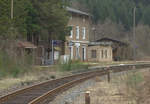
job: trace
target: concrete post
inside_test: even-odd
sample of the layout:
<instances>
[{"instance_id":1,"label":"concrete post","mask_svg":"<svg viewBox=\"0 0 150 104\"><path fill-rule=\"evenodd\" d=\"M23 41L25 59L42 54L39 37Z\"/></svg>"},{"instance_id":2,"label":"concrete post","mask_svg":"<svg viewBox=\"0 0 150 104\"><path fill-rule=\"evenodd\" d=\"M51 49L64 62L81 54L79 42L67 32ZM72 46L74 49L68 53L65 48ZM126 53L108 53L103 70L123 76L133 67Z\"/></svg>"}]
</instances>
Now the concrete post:
<instances>
[{"instance_id":1,"label":"concrete post","mask_svg":"<svg viewBox=\"0 0 150 104\"><path fill-rule=\"evenodd\" d=\"M85 104L90 104L90 91L86 91L85 94Z\"/></svg>"}]
</instances>

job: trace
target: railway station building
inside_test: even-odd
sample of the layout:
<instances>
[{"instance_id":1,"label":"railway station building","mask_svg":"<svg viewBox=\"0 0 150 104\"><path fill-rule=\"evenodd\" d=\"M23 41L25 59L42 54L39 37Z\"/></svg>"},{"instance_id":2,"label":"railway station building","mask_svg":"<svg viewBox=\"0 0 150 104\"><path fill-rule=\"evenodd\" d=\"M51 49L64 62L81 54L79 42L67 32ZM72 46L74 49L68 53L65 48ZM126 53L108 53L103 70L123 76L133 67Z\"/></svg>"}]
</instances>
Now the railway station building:
<instances>
[{"instance_id":1,"label":"railway station building","mask_svg":"<svg viewBox=\"0 0 150 104\"><path fill-rule=\"evenodd\" d=\"M40 65L48 65L52 64L52 60L57 62L57 60L61 59L61 55L63 58L63 59L68 60L68 59L75 60L96 62L109 61L120 61L126 59L128 55L124 51L128 49L128 45L120 41L114 39L106 38L102 38L94 42L90 42L90 36L91 38L93 34L92 25L91 15L88 13L69 7L66 7L67 10L70 14L70 18L68 22L68 26L70 30L70 33L66 36L66 40L65 42L59 41L55 43L57 43L53 49L51 44L53 40L49 40L45 41L40 38L41 37L33 36L27 36L27 41L33 43L36 47L29 50L34 50L35 55L35 64Z\"/></svg>"},{"instance_id":2,"label":"railway station building","mask_svg":"<svg viewBox=\"0 0 150 104\"><path fill-rule=\"evenodd\" d=\"M90 42L88 46L88 61L93 62L98 62L113 61L122 61L127 60L131 57L130 56L129 54L131 53L130 50L129 45L126 43L116 40L117 39L108 38L104 37L106 38L102 38L94 42Z\"/></svg>"},{"instance_id":3,"label":"railway station building","mask_svg":"<svg viewBox=\"0 0 150 104\"><path fill-rule=\"evenodd\" d=\"M91 62L107 62L105 61L109 62L107 61L113 61L113 55L112 50L113 50L110 43L96 42L90 42L88 46L88 61Z\"/></svg>"},{"instance_id":4,"label":"railway station building","mask_svg":"<svg viewBox=\"0 0 150 104\"><path fill-rule=\"evenodd\" d=\"M88 51L89 37L91 29L91 18L90 14L89 14L85 12L83 12L79 10L68 7L67 6L67 11L69 12L71 16L70 15L70 19L68 23L68 26L71 30L69 36L66 37L65 48L65 55L66 55L72 60L88 61L88 57L87 59L88 53L87 55Z\"/></svg>"}]
</instances>

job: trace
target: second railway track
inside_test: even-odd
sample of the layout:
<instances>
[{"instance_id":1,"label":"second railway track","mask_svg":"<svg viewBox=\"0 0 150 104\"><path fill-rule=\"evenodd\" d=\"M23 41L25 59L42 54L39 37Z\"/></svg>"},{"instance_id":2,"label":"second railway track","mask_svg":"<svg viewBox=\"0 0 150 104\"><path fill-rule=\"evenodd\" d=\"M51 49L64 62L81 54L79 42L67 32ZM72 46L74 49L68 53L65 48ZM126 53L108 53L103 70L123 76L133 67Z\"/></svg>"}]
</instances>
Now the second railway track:
<instances>
[{"instance_id":1,"label":"second railway track","mask_svg":"<svg viewBox=\"0 0 150 104\"><path fill-rule=\"evenodd\" d=\"M91 78L98 75L104 75L108 73L108 70L105 70L106 67L102 67L98 68L99 67L95 68L95 71L92 71L83 73L70 76L54 80L52 80L35 85L19 90L12 93L4 96L0 98L0 104L47 104L52 100L53 100L55 96L59 94L61 92L68 89L70 87L76 84ZM114 66L110 66L109 69L112 72L116 72L125 71L125 69L133 69L130 67L141 68L145 68L150 67L150 64L127 64L129 65ZM100 69L104 69L104 70L98 70Z\"/></svg>"}]
</instances>

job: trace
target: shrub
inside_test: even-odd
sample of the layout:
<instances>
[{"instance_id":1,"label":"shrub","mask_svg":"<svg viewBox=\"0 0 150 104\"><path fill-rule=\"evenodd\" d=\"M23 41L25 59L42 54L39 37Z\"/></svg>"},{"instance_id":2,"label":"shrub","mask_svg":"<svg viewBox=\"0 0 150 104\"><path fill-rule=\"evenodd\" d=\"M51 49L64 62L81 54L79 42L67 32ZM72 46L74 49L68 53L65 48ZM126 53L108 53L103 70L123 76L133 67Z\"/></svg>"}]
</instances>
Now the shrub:
<instances>
[{"instance_id":1,"label":"shrub","mask_svg":"<svg viewBox=\"0 0 150 104\"><path fill-rule=\"evenodd\" d=\"M0 54L0 77L12 76L13 77L18 77L18 75L23 74L24 74L24 73L29 71L29 69L31 69L32 62L29 60L32 60L30 56L25 56L24 63L21 63L24 61L22 61L23 59L19 57L17 58L16 56L15 58L10 56L7 52L1 51Z\"/></svg>"},{"instance_id":2,"label":"shrub","mask_svg":"<svg viewBox=\"0 0 150 104\"><path fill-rule=\"evenodd\" d=\"M133 72L132 74L128 76L127 81L128 82L126 82L129 87L134 88L138 86L144 79L142 75L139 73Z\"/></svg>"},{"instance_id":3,"label":"shrub","mask_svg":"<svg viewBox=\"0 0 150 104\"><path fill-rule=\"evenodd\" d=\"M63 63L59 63L58 68L63 71L67 71L78 70L86 68L88 68L88 65L86 65L79 61L72 61L70 60L66 63L61 64Z\"/></svg>"}]
</instances>

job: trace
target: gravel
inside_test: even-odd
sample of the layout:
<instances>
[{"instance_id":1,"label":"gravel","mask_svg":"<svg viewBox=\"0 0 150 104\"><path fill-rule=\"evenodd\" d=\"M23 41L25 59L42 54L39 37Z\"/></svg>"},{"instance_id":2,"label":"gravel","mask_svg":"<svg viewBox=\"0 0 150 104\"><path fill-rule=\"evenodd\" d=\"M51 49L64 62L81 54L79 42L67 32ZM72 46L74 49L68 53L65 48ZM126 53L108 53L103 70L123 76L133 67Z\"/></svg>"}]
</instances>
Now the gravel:
<instances>
[{"instance_id":1,"label":"gravel","mask_svg":"<svg viewBox=\"0 0 150 104\"><path fill-rule=\"evenodd\" d=\"M74 104L74 102L79 102L75 100L78 98L76 97L82 96L83 98L81 99L84 99L84 94L87 90L88 88L94 86L97 82L98 81L107 80L107 76L103 76L105 77L97 77L86 81L80 84L79 85L69 89L69 90L66 91L61 94L54 99L55 100L49 103L50 104ZM4 94L8 94L6 93L11 92L17 89L19 89L25 87L29 85L30 85L34 84L31 82L30 84L26 83L23 83L23 85L21 84L14 86L12 88L2 91L0 91L0 96ZM126 75L126 73L129 73L127 72L121 72L119 73L111 74L111 77ZM36 84L34 83L39 83L38 81L36 82L33 83Z\"/></svg>"},{"instance_id":2,"label":"gravel","mask_svg":"<svg viewBox=\"0 0 150 104\"><path fill-rule=\"evenodd\" d=\"M95 78L88 80L80 84L79 85L72 88L71 88L65 92L64 92L55 98L54 101L53 101L48 104L72 104L78 96L80 96L84 94L85 91L86 93L86 89L90 86L94 86L96 82Z\"/></svg>"},{"instance_id":3,"label":"gravel","mask_svg":"<svg viewBox=\"0 0 150 104\"><path fill-rule=\"evenodd\" d=\"M98 77L85 81L85 82L78 85L64 92L58 96L51 102L48 104L78 104L78 102L81 102L76 99L79 97L83 97L80 99L83 99L83 104L84 104L84 94L87 90L87 89L92 87L96 85L98 83L96 82L105 81L107 80L107 76L102 76L104 77ZM129 72L135 72L133 71L123 71L125 72L113 73L110 74L111 78L113 77L114 78L120 76L124 76L128 75Z\"/></svg>"}]
</instances>

